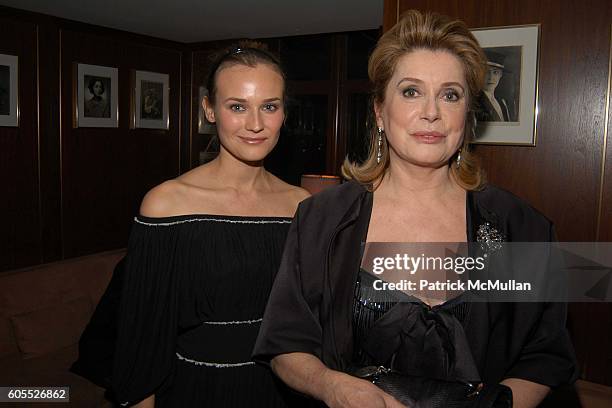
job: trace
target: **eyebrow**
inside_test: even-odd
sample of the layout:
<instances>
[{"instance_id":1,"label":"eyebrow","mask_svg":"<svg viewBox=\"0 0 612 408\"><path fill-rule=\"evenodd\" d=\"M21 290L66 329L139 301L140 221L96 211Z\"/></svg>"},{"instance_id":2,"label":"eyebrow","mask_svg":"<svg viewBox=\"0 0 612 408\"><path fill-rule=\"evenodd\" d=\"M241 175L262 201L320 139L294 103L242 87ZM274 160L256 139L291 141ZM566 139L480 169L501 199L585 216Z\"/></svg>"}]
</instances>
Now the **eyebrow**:
<instances>
[{"instance_id":1,"label":"eyebrow","mask_svg":"<svg viewBox=\"0 0 612 408\"><path fill-rule=\"evenodd\" d=\"M233 101L244 103L248 102L247 99L232 97L226 98L224 102ZM261 101L265 103L270 102L278 101L282 100L278 97L271 97L273 98L268 98Z\"/></svg>"},{"instance_id":2,"label":"eyebrow","mask_svg":"<svg viewBox=\"0 0 612 408\"><path fill-rule=\"evenodd\" d=\"M404 77L398 81L397 86L399 86L402 82L409 81L419 83L423 83L423 81L419 79L410 77Z\"/></svg>"},{"instance_id":3,"label":"eyebrow","mask_svg":"<svg viewBox=\"0 0 612 408\"><path fill-rule=\"evenodd\" d=\"M403 77L405 78L400 79L397 84L398 88L403 82L409 81L407 82L415 82L420 84L424 83L423 81L417 78L407 77ZM465 92L464 86L458 82L452 82L446 82L440 85L442 86L440 87L457 86L462 89L461 90Z\"/></svg>"}]
</instances>

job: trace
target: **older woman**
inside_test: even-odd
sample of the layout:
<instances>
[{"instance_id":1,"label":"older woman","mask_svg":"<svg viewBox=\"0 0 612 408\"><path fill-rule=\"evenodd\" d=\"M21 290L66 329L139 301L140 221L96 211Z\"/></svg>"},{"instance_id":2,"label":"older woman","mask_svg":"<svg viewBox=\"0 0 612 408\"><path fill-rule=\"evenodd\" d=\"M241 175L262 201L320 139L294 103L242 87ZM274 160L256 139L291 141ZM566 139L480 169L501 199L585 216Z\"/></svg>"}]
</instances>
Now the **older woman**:
<instances>
[{"instance_id":1,"label":"older woman","mask_svg":"<svg viewBox=\"0 0 612 408\"><path fill-rule=\"evenodd\" d=\"M473 303L455 299L433 308L423 302L394 307L392 303L377 316L359 305L368 305L359 289L362 242L466 242L503 237L508 241L549 241L553 239L551 223L519 198L483 182L483 175L468 147L474 131L476 99L482 89L487 64L482 49L464 24L436 14L409 11L380 40L369 61L369 75L374 87L374 106L377 128L373 133L369 158L362 164L344 163L345 175L352 181L301 202L289 233L281 267L270 297L255 350L255 359L270 363L275 372L290 386L333 407L402 407L396 399L370 382L346 373L353 366L363 364L364 353L369 357L368 364L401 367L407 374L451 381L477 381L485 384L482 394L491 389L511 388L515 407L534 407L545 397L550 388L572 381L575 374L573 352L564 327L566 309L560 304ZM445 322L453 327L454 339L431 336L440 331L415 325L410 333L411 341L387 351L388 343L378 342L379 350L368 349L360 333L378 331L376 324L382 320L402 323L402 310L416 310L425 318L433 314L445 315L426 324ZM376 360L377 353L392 358Z\"/></svg>"}]
</instances>

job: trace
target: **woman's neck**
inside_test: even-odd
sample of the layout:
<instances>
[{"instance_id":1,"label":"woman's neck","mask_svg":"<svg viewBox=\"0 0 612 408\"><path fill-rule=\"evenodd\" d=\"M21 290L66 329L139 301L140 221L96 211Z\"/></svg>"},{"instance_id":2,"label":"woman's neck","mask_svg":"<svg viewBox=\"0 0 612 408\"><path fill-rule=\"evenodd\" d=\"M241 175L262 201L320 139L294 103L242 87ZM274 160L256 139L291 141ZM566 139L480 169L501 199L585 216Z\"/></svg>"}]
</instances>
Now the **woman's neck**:
<instances>
[{"instance_id":1,"label":"woman's neck","mask_svg":"<svg viewBox=\"0 0 612 408\"><path fill-rule=\"evenodd\" d=\"M269 175L263 165L263 160L258 162L245 162L237 158L221 147L219 155L214 161L210 163L211 171L215 174L215 178L221 182L225 188L230 188L242 192L265 189L269 186Z\"/></svg>"},{"instance_id":2,"label":"woman's neck","mask_svg":"<svg viewBox=\"0 0 612 408\"><path fill-rule=\"evenodd\" d=\"M434 198L460 188L453 179L447 165L436 168L432 167L425 167L403 162L398 164L392 162L383 179L380 186L385 192L397 197L418 195L424 197L430 197Z\"/></svg>"}]
</instances>

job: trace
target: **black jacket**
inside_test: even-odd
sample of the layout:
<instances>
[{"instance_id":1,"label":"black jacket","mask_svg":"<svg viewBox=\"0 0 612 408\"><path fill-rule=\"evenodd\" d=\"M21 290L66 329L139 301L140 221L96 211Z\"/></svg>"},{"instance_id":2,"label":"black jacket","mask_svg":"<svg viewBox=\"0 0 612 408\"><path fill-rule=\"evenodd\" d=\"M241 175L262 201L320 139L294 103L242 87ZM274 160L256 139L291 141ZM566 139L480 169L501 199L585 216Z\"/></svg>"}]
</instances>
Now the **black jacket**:
<instances>
[{"instance_id":1,"label":"black jacket","mask_svg":"<svg viewBox=\"0 0 612 408\"><path fill-rule=\"evenodd\" d=\"M345 370L350 363L353 352L352 325L352 302L360 261L361 243L365 241L372 207L372 193L357 183L349 182L314 196L301 203L289 232L281 265L267 306L259 336L254 349L254 359L266 363L276 355L293 352L305 352L315 355L331 369ZM505 378L516 377L554 387L574 381L576 377L574 352L565 328L566 306L559 303L472 303L463 326L483 382L496 384ZM488 185L483 191L467 193L467 241L475 241L477 228L487 221L506 236L508 241L533 242L547 242L555 239L551 222L523 201L511 194Z\"/></svg>"}]
</instances>

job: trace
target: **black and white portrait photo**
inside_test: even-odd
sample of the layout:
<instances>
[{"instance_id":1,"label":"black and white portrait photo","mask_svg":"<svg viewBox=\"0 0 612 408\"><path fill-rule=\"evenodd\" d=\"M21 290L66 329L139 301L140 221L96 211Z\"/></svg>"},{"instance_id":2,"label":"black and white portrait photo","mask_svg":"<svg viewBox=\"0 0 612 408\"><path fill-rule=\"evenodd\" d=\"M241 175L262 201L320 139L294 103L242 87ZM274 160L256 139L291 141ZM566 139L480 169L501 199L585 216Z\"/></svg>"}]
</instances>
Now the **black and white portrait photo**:
<instances>
[{"instance_id":1,"label":"black and white portrait photo","mask_svg":"<svg viewBox=\"0 0 612 408\"><path fill-rule=\"evenodd\" d=\"M164 73L160 73L144 71L132 71L132 114L131 128L158 129L163 129L167 130L169 127L169 75Z\"/></svg>"},{"instance_id":2,"label":"black and white portrait photo","mask_svg":"<svg viewBox=\"0 0 612 408\"><path fill-rule=\"evenodd\" d=\"M479 101L479 110L477 114L477 119L481 122L519 122L519 112L518 108L520 99L521 46L507 46L505 47L496 47L484 48L487 59L487 72L483 92Z\"/></svg>"},{"instance_id":3,"label":"black and white portrait photo","mask_svg":"<svg viewBox=\"0 0 612 408\"><path fill-rule=\"evenodd\" d=\"M0 54L0 126L15 127L19 126L18 91L18 56L2 54Z\"/></svg>"},{"instance_id":4,"label":"black and white portrait photo","mask_svg":"<svg viewBox=\"0 0 612 408\"><path fill-rule=\"evenodd\" d=\"M75 115L73 125L77 127L118 127L118 69L113 67L74 63L75 75L74 86L76 86L75 105L76 103Z\"/></svg>"},{"instance_id":5,"label":"black and white portrait photo","mask_svg":"<svg viewBox=\"0 0 612 408\"><path fill-rule=\"evenodd\" d=\"M540 25L535 24L530 25L479 28L471 30L484 51L487 61L484 87L478 98L475 115L477 124L473 143L535 146L538 97L537 93Z\"/></svg>"},{"instance_id":6,"label":"black and white portrait photo","mask_svg":"<svg viewBox=\"0 0 612 408\"><path fill-rule=\"evenodd\" d=\"M140 116L142 119L163 120L163 83L143 80L141 83L141 102L140 100L141 108Z\"/></svg>"},{"instance_id":7,"label":"black and white portrait photo","mask_svg":"<svg viewBox=\"0 0 612 408\"><path fill-rule=\"evenodd\" d=\"M5 115L5 116L10 114L10 67L6 65L0 65L0 115Z\"/></svg>"},{"instance_id":8,"label":"black and white portrait photo","mask_svg":"<svg viewBox=\"0 0 612 408\"><path fill-rule=\"evenodd\" d=\"M111 82L111 78L87 75L84 75L84 90L85 100L83 101L84 105L84 117L97 118L110 118L111 116L110 112Z\"/></svg>"}]
</instances>

